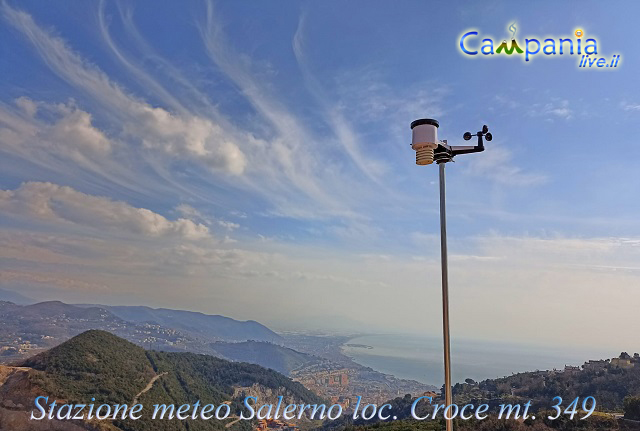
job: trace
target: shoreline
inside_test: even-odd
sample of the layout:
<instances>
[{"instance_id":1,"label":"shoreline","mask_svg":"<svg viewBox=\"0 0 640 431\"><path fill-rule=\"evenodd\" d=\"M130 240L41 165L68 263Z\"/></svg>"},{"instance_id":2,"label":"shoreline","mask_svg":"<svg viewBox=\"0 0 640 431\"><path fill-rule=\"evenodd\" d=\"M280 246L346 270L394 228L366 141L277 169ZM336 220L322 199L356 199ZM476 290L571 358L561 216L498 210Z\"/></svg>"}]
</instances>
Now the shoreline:
<instances>
[{"instance_id":1,"label":"shoreline","mask_svg":"<svg viewBox=\"0 0 640 431\"><path fill-rule=\"evenodd\" d=\"M420 385L437 388L441 385L418 378L412 375L402 374L383 366L381 367L379 363L372 363L369 361L362 361L354 351L347 351L349 348L371 357L386 358L393 360L411 360L410 358L394 357L368 353L376 350L375 345L367 344L363 342L351 342L364 337L382 337L395 336L398 334L358 334L346 340L339 345L340 353L359 366L372 370L383 375L393 377L394 379L410 381Z\"/></svg>"}]
</instances>

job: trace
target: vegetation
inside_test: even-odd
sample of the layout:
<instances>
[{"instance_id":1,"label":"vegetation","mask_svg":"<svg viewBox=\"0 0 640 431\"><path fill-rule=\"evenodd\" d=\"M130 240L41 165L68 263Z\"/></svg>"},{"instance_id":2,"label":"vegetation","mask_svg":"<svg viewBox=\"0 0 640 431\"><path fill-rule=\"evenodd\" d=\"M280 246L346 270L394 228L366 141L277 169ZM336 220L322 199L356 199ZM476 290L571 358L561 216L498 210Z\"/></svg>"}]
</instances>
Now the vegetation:
<instances>
[{"instance_id":1,"label":"vegetation","mask_svg":"<svg viewBox=\"0 0 640 431\"><path fill-rule=\"evenodd\" d=\"M640 396L629 396L624 399L624 405L625 419L640 421Z\"/></svg>"},{"instance_id":2,"label":"vegetation","mask_svg":"<svg viewBox=\"0 0 640 431\"><path fill-rule=\"evenodd\" d=\"M100 401L109 403L130 402L155 374L144 349L107 332L92 330L79 335L52 349L25 361L24 365L44 372L42 383L46 392L69 401L83 403L89 402L93 396Z\"/></svg>"},{"instance_id":3,"label":"vegetation","mask_svg":"<svg viewBox=\"0 0 640 431\"><path fill-rule=\"evenodd\" d=\"M569 402L577 397L593 396L597 401L598 410L602 411L619 412L623 410L623 401L627 395L640 395L640 359L637 354L632 358L623 351L619 358L637 361L632 368L621 368L610 363L602 361L604 365L597 368L560 372L538 371L521 373L498 379L490 379L477 383L472 381L456 384L453 389L454 397L458 403L481 399L490 400L498 400L512 398L518 400L522 399L526 400L531 399L542 405L547 404L556 396L561 396L565 402Z\"/></svg>"},{"instance_id":4,"label":"vegetation","mask_svg":"<svg viewBox=\"0 0 640 431\"><path fill-rule=\"evenodd\" d=\"M473 420L466 421L454 420L454 429L460 431L575 431L609 431L622 430L616 420L612 418L594 417L584 421L577 421L559 420L555 421L541 420L532 420L522 421L498 419L493 416L481 421ZM364 426L349 426L343 431L440 431L444 429L444 420L430 421L401 420L399 421L385 422Z\"/></svg>"},{"instance_id":5,"label":"vegetation","mask_svg":"<svg viewBox=\"0 0 640 431\"><path fill-rule=\"evenodd\" d=\"M161 375L148 391L141 394L137 401L145 406L142 419L136 421L124 420L114 421L114 425L125 431L194 431L223 430L226 421L215 420L151 420L154 404L193 404L199 400L204 404L213 404L217 406L224 402L231 402L233 415L239 412L244 394L235 389L259 385L296 402L313 403L322 402L319 398L301 385L274 371L251 364L231 362L210 356L187 353L148 352L141 348L108 332L93 330L84 333L50 350L25 361L24 365L40 371L36 383L51 397L73 403L88 403L95 397L95 404L131 404L155 376ZM251 430L250 421L239 421L233 429Z\"/></svg>"},{"instance_id":6,"label":"vegetation","mask_svg":"<svg viewBox=\"0 0 640 431\"><path fill-rule=\"evenodd\" d=\"M551 430L571 431L576 430L588 431L597 430L623 430L640 429L640 425L630 420L640 421L640 354L629 355L623 351L619 358L628 361L626 367L620 367L617 361L598 361L585 369L569 369L565 371L540 371L521 373L498 379L489 379L478 383L469 378L453 387L454 402L460 405L471 403L475 405L486 404L490 405L489 416L486 420L456 421L455 429L460 430L542 431ZM347 417L333 423L324 423L325 429L338 429L348 431L402 431L406 430L427 431L443 429L443 421L416 421L411 418L411 406L415 398L407 395L390 401L392 410L399 420L373 423L360 420L354 422ZM597 400L597 411L585 421L578 419L585 414L580 411L573 421L565 414L554 420L549 420L547 416L556 415L549 410L556 396L562 397L565 409L577 396L582 400L591 395ZM500 404L524 403L532 399L531 412L537 416L536 420L519 421L498 419L496 414ZM416 410L421 418L433 409L426 403L420 403ZM604 412L618 412L625 411L625 421L616 420L612 414Z\"/></svg>"},{"instance_id":7,"label":"vegetation","mask_svg":"<svg viewBox=\"0 0 640 431\"><path fill-rule=\"evenodd\" d=\"M189 353L170 353L147 351L108 332L92 330L84 333L50 350L25 361L24 365L38 370L35 383L53 398L73 403L88 403L95 397L95 403L133 404L134 399L145 406L143 417L137 421L114 421L113 425L124 431L192 431L225 430L225 424L232 420L150 420L154 404L193 405L196 401L217 406L224 402L230 402L233 416L238 415L245 392L260 388L274 396L281 395L287 399L311 404L322 402L317 396L278 372L248 363L232 362L211 356ZM625 419L640 420L640 367L621 368L608 364L595 370L572 370L565 372L533 372L477 382L470 379L454 386L454 400L458 403L487 403L494 407L503 402L516 403L534 400L533 411L539 419L522 421L497 419L494 414L482 421L456 421L456 430L546 431L553 430L565 431L626 430L635 425L630 421L620 422L608 414L597 412L587 420L570 420L565 414L553 421L547 420L551 400L558 395L563 397L565 406L575 397L595 396L600 410L621 411L624 407ZM413 398L408 395L390 401L394 415L400 419L383 422L352 422L348 414L336 421L323 423L323 428L350 431L432 431L444 429L442 420L411 420L410 411ZM252 425L250 421L239 421L233 428L248 431ZM432 408L425 403L419 405L418 414L423 416ZM638 359L627 355L621 359L633 361ZM155 384L148 385L156 377Z\"/></svg>"}]
</instances>

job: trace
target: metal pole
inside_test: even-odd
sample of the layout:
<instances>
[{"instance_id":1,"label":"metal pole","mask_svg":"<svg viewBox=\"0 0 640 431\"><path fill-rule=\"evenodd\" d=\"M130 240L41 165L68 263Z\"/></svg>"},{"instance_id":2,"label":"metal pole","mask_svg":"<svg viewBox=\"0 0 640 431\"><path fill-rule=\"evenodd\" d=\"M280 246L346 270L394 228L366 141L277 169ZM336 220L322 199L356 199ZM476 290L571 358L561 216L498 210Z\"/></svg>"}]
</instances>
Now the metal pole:
<instances>
[{"instance_id":1,"label":"metal pole","mask_svg":"<svg viewBox=\"0 0 640 431\"><path fill-rule=\"evenodd\" d=\"M445 194L445 161L439 164L440 207L441 245L442 292L443 318L444 365L445 377L445 408L452 404L452 394L450 366L450 344L449 321L448 279L447 239L446 234L446 217ZM446 431L453 431L453 424L451 419L446 420Z\"/></svg>"}]
</instances>

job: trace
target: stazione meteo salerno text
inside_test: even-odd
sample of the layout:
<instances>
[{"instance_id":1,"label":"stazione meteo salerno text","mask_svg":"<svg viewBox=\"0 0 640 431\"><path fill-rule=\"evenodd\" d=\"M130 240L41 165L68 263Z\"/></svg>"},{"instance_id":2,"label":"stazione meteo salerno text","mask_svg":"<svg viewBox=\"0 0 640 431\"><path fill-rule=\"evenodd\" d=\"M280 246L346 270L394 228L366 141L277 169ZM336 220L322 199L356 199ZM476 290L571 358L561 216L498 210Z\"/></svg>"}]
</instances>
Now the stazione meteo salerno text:
<instances>
[{"instance_id":1,"label":"stazione meteo salerno text","mask_svg":"<svg viewBox=\"0 0 640 431\"><path fill-rule=\"evenodd\" d=\"M296 420L304 417L314 420L335 420L346 414L341 404L286 404L281 395L276 403L260 404L257 397L247 396L236 412L228 402L217 405L198 402L191 404L154 404L149 410L153 420L236 420L273 419ZM143 417L145 407L141 404L96 404L94 397L89 404L63 404L44 396L40 396L34 399L35 409L31 411L30 420L137 420ZM482 420L490 416L490 408L488 404L447 405L434 403L432 397L423 396L415 399L411 406L411 415L414 420L458 419L467 420L471 419ZM546 417L551 421L565 415L572 418L585 419L595 411L596 401L592 396L582 398L578 397L565 406L561 397L555 397L549 406L554 413ZM394 413L391 404L366 404L359 395L355 408L347 414L355 420L377 420L388 421L399 419ZM535 415L530 411L532 400L522 404L502 404L494 411L499 419L535 420Z\"/></svg>"}]
</instances>

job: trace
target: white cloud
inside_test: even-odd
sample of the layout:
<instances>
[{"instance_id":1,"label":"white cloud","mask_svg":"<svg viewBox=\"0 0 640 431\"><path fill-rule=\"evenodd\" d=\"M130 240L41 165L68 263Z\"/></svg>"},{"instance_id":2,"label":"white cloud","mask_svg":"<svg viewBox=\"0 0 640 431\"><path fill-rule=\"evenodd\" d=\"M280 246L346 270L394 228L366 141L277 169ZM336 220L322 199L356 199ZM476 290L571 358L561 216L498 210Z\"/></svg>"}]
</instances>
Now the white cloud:
<instances>
[{"instance_id":1,"label":"white cloud","mask_svg":"<svg viewBox=\"0 0 640 431\"><path fill-rule=\"evenodd\" d=\"M14 9L5 3L2 8L6 20L24 34L50 69L72 86L85 92L102 108L107 118L101 118L101 124L107 124L109 132L124 144L113 156L132 162L138 176L154 172L155 178L145 178L144 187L158 189L158 177L174 188L202 199L211 199L209 184L227 187L264 197L271 207L267 211L287 217L317 219L358 217L355 207L377 197L380 191L368 186L367 176L380 171L381 160L366 155L368 169L357 171L346 165L335 151L348 137L343 151L357 159L364 153L356 150L358 138L338 112L338 123L333 122L336 138L320 134L295 112L287 109L269 90L269 85L247 58L230 51L209 8L206 21L200 28L203 42L211 60L239 89L238 96L245 97L258 113L251 125L266 137L261 138L232 124L218 112L215 103L207 104L206 115L190 112L179 100L183 94L169 92L117 46L108 31L104 18L100 18L100 29L106 44L120 62L139 79L140 83L159 100L166 101L174 110L152 105L127 92L97 67L72 50L64 40L39 26L27 13ZM204 186L196 192L174 169L181 160L210 168L213 177L196 172ZM128 32L134 36L135 46L145 50L149 48L136 32L130 14L124 14L123 20ZM176 69L162 66L163 70L171 70L171 79L184 83ZM110 179L127 184L114 174ZM198 90L189 82L189 93ZM198 92L198 100L209 96ZM128 184L140 184L139 180Z\"/></svg>"},{"instance_id":2,"label":"white cloud","mask_svg":"<svg viewBox=\"0 0 640 431\"><path fill-rule=\"evenodd\" d=\"M574 113L570 106L569 101L565 99L562 100L554 98L549 102L543 104L537 103L532 104L528 110L528 114L533 117L544 117L551 121L554 119L559 119L568 120L572 119Z\"/></svg>"},{"instance_id":3,"label":"white cloud","mask_svg":"<svg viewBox=\"0 0 640 431\"><path fill-rule=\"evenodd\" d=\"M246 164L246 159L232 135L209 119L186 113L173 113L159 107L154 107L128 94L118 85L112 82L106 74L71 50L63 40L38 26L27 13L13 9L4 2L2 7L6 20L25 35L31 42L43 59L54 72L74 86L86 91L95 97L97 101L110 108L113 115L118 116L126 134L141 141L145 148L160 150L171 156L175 156L204 164L211 169L237 175L243 174Z\"/></svg>"},{"instance_id":4,"label":"white cloud","mask_svg":"<svg viewBox=\"0 0 640 431\"><path fill-rule=\"evenodd\" d=\"M218 223L219 225L228 230L231 231L239 228L240 226L239 224L224 220L219 220Z\"/></svg>"},{"instance_id":5,"label":"white cloud","mask_svg":"<svg viewBox=\"0 0 640 431\"><path fill-rule=\"evenodd\" d=\"M145 148L159 150L170 156L183 158L203 163L213 170L222 170L235 175L243 174L247 162L244 154L227 133L218 125L207 119L191 115L179 116L171 113L161 108L154 108L145 104L134 104L129 108L136 121L125 124L125 133L140 140Z\"/></svg>"},{"instance_id":6,"label":"white cloud","mask_svg":"<svg viewBox=\"0 0 640 431\"><path fill-rule=\"evenodd\" d=\"M556 116L565 119L571 119L573 112L569 107L569 100L563 100L556 103L547 103L543 109L544 113Z\"/></svg>"},{"instance_id":7,"label":"white cloud","mask_svg":"<svg viewBox=\"0 0 640 431\"><path fill-rule=\"evenodd\" d=\"M91 114L78 108L72 101L65 104L51 104L34 101L25 97L21 97L15 100L15 104L18 108L19 112L13 112L7 107L0 106L0 134L3 138L0 144L2 148L15 154L30 155L29 150L38 148L54 154L58 157L66 157L80 163L86 162L87 159L102 159L111 152L113 145L109 138L100 130L93 125Z\"/></svg>"},{"instance_id":8,"label":"white cloud","mask_svg":"<svg viewBox=\"0 0 640 431\"><path fill-rule=\"evenodd\" d=\"M76 109L65 112L66 115L53 126L52 131L53 138L61 142L65 142L74 143L95 153L100 154L105 154L109 152L111 148L111 144L104 134L99 130L92 126L91 121L91 116L89 113Z\"/></svg>"},{"instance_id":9,"label":"white cloud","mask_svg":"<svg viewBox=\"0 0 640 431\"><path fill-rule=\"evenodd\" d=\"M108 230L114 232L125 232L150 237L172 237L189 240L196 240L210 238L208 227L183 218L172 221L159 214L144 208L136 208L124 202L114 201L108 198L89 195L75 190L71 188L50 183L29 182L22 184L17 190L0 190L0 209L3 213L48 222L77 225L81 228L86 227L97 230Z\"/></svg>"},{"instance_id":10,"label":"white cloud","mask_svg":"<svg viewBox=\"0 0 640 431\"><path fill-rule=\"evenodd\" d=\"M300 65L307 85L322 113L319 118L309 119L295 109L289 109L285 100L274 91L264 71L267 67L254 58L234 52L222 31L223 26L218 21L212 5L208 2L206 20L198 26L203 42L210 60L238 87L240 93L251 105L263 122L258 126L268 131L269 139L253 145L250 153L252 178L260 179L250 183L258 192L266 195L273 208L266 211L272 215L303 219L326 219L330 218L353 219L360 217L356 208L379 198L380 193L389 191L371 188L372 179L384 174L386 163L373 156L374 152L360 148L360 139L343 115L328 98L313 76L305 72L305 63L300 56ZM326 127L327 131L317 132Z\"/></svg>"},{"instance_id":11,"label":"white cloud","mask_svg":"<svg viewBox=\"0 0 640 431\"><path fill-rule=\"evenodd\" d=\"M628 111L640 111L640 103L634 103L626 102L622 102L620 105L623 110Z\"/></svg>"},{"instance_id":12,"label":"white cloud","mask_svg":"<svg viewBox=\"0 0 640 431\"><path fill-rule=\"evenodd\" d=\"M208 225L212 224L212 219L190 205L184 203L177 206L175 210L184 217L188 219L195 220L202 222Z\"/></svg>"}]
</instances>

